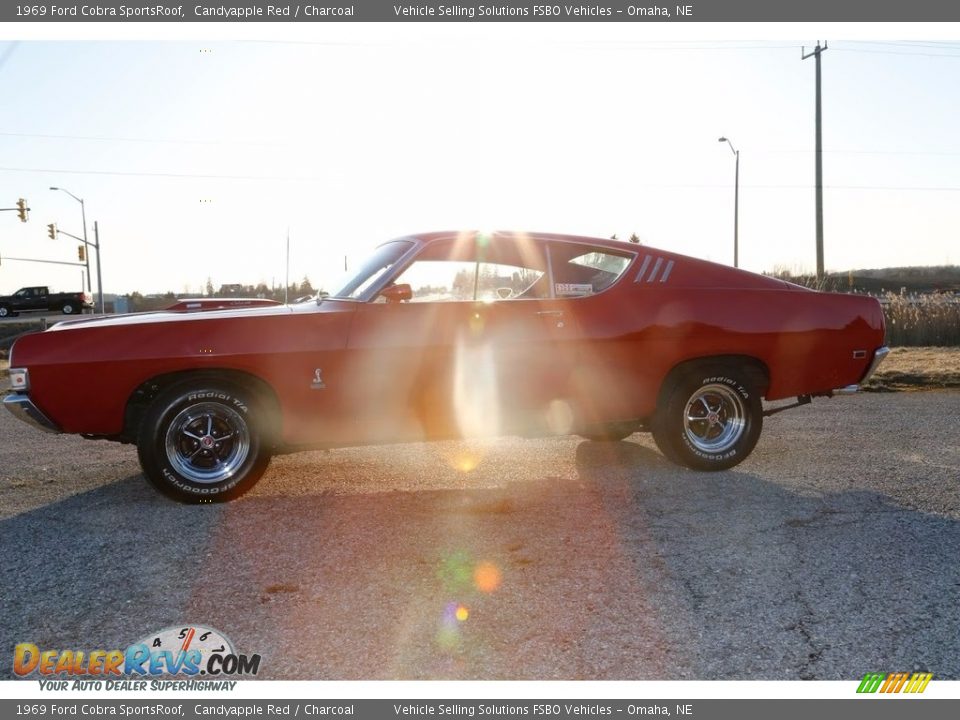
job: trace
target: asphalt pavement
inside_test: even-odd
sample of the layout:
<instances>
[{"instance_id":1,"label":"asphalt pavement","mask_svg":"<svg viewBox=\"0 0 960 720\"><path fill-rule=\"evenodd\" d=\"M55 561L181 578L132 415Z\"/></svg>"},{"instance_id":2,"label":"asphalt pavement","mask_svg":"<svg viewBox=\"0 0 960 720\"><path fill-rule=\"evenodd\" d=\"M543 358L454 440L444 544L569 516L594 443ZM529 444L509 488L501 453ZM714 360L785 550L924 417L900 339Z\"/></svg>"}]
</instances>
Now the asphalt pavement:
<instances>
[{"instance_id":1,"label":"asphalt pavement","mask_svg":"<svg viewBox=\"0 0 960 720\"><path fill-rule=\"evenodd\" d=\"M227 505L182 506L157 495L141 476L133 447L40 433L0 412L0 536L3 541L0 676L11 676L13 644L30 641L45 649L119 649L155 630L188 622L217 627L243 652L263 655L261 677L285 679L860 679L865 672L930 671L939 679L960 679L960 398L956 391L865 395L825 400L768 419L754 455L732 471L705 475L673 466L640 433L619 444L569 438L401 445L314 452L276 458L254 492Z\"/></svg>"}]
</instances>

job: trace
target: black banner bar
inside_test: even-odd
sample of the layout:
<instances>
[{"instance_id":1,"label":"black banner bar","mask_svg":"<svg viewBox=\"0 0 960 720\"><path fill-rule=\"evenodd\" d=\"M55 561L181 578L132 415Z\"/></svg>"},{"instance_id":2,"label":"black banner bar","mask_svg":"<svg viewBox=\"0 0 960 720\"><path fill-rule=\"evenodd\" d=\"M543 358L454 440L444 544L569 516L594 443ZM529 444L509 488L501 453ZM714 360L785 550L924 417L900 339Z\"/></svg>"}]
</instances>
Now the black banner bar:
<instances>
[{"instance_id":1,"label":"black banner bar","mask_svg":"<svg viewBox=\"0 0 960 720\"><path fill-rule=\"evenodd\" d=\"M260 0L196 0L192 1L150 0L101 0L97 2L38 2L4 3L0 9L0 21L7 22L320 22L719 22L941 22L960 21L960 4L952 0L842 0L804 0L800 2L773 2L766 0L655 0L565 3L555 4L530 2L523 0L492 0L488 2L423 0L407 2L396 0L331 0L315 2L264 2Z\"/></svg>"}]
</instances>

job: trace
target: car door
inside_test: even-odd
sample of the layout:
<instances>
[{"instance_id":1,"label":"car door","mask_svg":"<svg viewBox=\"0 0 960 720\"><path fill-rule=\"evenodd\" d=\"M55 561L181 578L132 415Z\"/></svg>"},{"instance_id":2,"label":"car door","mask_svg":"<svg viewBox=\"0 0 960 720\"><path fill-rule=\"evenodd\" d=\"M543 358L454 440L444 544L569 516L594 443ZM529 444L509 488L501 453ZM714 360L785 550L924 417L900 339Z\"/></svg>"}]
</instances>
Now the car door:
<instances>
[{"instance_id":1,"label":"car door","mask_svg":"<svg viewBox=\"0 0 960 720\"><path fill-rule=\"evenodd\" d=\"M577 318L565 311L566 299L554 297L545 246L541 241L522 236L473 234L430 243L393 281L400 286L409 286L409 302L369 302L354 317L349 346L356 377L352 383L365 440L492 436L508 433L536 434L569 430L572 418L569 380L575 366L579 328Z\"/></svg>"},{"instance_id":2,"label":"car door","mask_svg":"<svg viewBox=\"0 0 960 720\"><path fill-rule=\"evenodd\" d=\"M475 265L472 248L462 237L426 244L410 262L393 270L389 283L381 294L358 307L353 319L348 344L350 379L347 391L353 408L358 442L402 441L455 436L459 433L455 417L454 373L457 348L470 328L475 303L469 285L473 278ZM399 296L388 299L389 289L409 286L409 293L401 303Z\"/></svg>"}]
</instances>

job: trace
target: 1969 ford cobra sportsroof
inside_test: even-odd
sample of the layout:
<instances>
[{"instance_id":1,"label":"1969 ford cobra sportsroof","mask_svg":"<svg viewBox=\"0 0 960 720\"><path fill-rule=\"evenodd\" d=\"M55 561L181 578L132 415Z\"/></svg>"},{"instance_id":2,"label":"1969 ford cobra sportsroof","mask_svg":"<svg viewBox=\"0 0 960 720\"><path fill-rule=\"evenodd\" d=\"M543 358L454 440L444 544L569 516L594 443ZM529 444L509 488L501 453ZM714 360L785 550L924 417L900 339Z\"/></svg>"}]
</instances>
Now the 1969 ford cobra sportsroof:
<instances>
[{"instance_id":1,"label":"1969 ford cobra sportsroof","mask_svg":"<svg viewBox=\"0 0 960 720\"><path fill-rule=\"evenodd\" d=\"M765 413L760 401L797 398L799 404L862 384L886 353L880 303L868 297L815 292L778 280L648 247L616 241L546 234L461 232L411 236L382 244L336 292L299 305L219 310L186 314L165 312L69 321L21 338L11 351L12 392L3 402L17 417L44 429L136 444L145 476L162 491L182 501L226 500L244 493L261 477L272 454L300 449L485 435L579 434L592 440L618 441L637 431L649 431L668 459L701 470L729 469L748 456L757 442Z\"/></svg>"}]
</instances>

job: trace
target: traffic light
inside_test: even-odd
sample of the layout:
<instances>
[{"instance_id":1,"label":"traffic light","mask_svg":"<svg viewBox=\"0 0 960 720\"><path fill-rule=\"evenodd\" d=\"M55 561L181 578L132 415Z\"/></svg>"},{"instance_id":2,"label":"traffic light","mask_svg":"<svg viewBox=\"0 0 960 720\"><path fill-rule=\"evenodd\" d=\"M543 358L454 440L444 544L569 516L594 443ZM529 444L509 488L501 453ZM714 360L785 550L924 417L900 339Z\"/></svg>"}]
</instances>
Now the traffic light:
<instances>
[{"instance_id":1,"label":"traffic light","mask_svg":"<svg viewBox=\"0 0 960 720\"><path fill-rule=\"evenodd\" d=\"M56 239L57 233L57 228L55 223L47 224L48 232L48 236L52 239Z\"/></svg>"},{"instance_id":2,"label":"traffic light","mask_svg":"<svg viewBox=\"0 0 960 720\"><path fill-rule=\"evenodd\" d=\"M29 209L27 206L27 201L23 198L19 198L17 202L18 216L21 221L25 223L28 219L28 213Z\"/></svg>"},{"instance_id":3,"label":"traffic light","mask_svg":"<svg viewBox=\"0 0 960 720\"><path fill-rule=\"evenodd\" d=\"M78 247L78 257L81 262L84 262L86 258L85 247L86 246L81 245L79 246Z\"/></svg>"}]
</instances>

